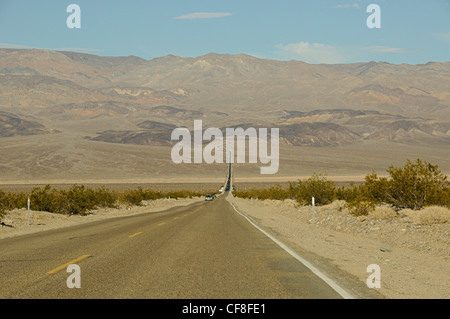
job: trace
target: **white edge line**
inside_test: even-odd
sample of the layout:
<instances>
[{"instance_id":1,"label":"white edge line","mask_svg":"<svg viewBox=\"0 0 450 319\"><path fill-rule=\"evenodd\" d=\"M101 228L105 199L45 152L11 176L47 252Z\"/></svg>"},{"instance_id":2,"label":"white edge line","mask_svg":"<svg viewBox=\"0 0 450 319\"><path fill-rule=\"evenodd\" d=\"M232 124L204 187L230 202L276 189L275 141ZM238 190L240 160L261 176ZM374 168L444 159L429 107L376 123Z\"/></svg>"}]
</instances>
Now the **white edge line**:
<instances>
[{"instance_id":1,"label":"white edge line","mask_svg":"<svg viewBox=\"0 0 450 319\"><path fill-rule=\"evenodd\" d=\"M340 295L345 299L355 299L355 297L341 287L333 280L324 274L318 269L309 262L302 257L296 252L279 240L264 230L255 223L248 217L237 210L235 206L227 198L225 199L229 202L236 212L246 219L256 228L272 240L292 256L313 272L316 275L324 281Z\"/></svg>"}]
</instances>

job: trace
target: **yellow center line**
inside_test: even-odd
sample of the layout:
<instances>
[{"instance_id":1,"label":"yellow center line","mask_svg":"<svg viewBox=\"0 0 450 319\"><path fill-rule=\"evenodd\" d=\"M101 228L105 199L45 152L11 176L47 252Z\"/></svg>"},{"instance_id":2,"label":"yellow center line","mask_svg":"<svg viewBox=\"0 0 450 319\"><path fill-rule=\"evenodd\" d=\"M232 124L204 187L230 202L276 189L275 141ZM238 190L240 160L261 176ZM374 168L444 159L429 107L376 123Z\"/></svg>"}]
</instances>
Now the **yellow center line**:
<instances>
[{"instance_id":1,"label":"yellow center line","mask_svg":"<svg viewBox=\"0 0 450 319\"><path fill-rule=\"evenodd\" d=\"M129 234L129 238L131 238L143 233L144 232L137 232L137 233L130 235Z\"/></svg>"},{"instance_id":2,"label":"yellow center line","mask_svg":"<svg viewBox=\"0 0 450 319\"><path fill-rule=\"evenodd\" d=\"M178 219L180 217L173 217L175 218L171 218L174 220Z\"/></svg>"},{"instance_id":3,"label":"yellow center line","mask_svg":"<svg viewBox=\"0 0 450 319\"><path fill-rule=\"evenodd\" d=\"M166 223L164 222L160 223L159 222L158 226L164 225Z\"/></svg>"},{"instance_id":4,"label":"yellow center line","mask_svg":"<svg viewBox=\"0 0 450 319\"><path fill-rule=\"evenodd\" d=\"M67 263L48 272L46 273L49 274L53 274L65 268L66 268L70 265L82 260L88 257L90 257L90 255L84 255Z\"/></svg>"}]
</instances>

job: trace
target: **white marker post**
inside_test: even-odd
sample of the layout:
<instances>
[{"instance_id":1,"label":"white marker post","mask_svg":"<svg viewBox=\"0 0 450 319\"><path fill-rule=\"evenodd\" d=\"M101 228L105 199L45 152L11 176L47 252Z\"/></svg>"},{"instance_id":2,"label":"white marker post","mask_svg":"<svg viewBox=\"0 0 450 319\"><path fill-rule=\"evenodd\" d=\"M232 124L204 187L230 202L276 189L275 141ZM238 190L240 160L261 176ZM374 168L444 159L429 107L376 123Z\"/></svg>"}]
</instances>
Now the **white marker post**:
<instances>
[{"instance_id":1,"label":"white marker post","mask_svg":"<svg viewBox=\"0 0 450 319\"><path fill-rule=\"evenodd\" d=\"M313 218L313 223L315 223L315 200L313 196L312 199L312 204Z\"/></svg>"},{"instance_id":2,"label":"white marker post","mask_svg":"<svg viewBox=\"0 0 450 319\"><path fill-rule=\"evenodd\" d=\"M30 225L30 200L29 196L27 200L28 214L28 225Z\"/></svg>"}]
</instances>

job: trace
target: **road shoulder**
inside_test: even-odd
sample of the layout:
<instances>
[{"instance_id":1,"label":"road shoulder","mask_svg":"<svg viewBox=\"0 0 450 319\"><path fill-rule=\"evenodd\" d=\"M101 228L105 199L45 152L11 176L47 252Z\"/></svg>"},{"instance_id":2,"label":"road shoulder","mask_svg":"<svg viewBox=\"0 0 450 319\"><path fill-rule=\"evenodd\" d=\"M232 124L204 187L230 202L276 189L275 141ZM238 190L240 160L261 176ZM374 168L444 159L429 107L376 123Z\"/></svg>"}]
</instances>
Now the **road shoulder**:
<instances>
[{"instance_id":1,"label":"road shoulder","mask_svg":"<svg viewBox=\"0 0 450 319\"><path fill-rule=\"evenodd\" d=\"M281 240L307 258L318 261L323 271L339 276L341 285L348 281L347 289L353 287L356 279L359 283L357 291L364 285L369 297L371 293L378 294L386 298L398 299L403 298L449 298L448 289L450 280L448 272L449 266L448 258L441 250L431 251L422 251L402 246L399 237L403 234L394 231L391 236L376 236L377 230L358 233L339 219L339 227L330 223L321 222L334 214L346 215L346 211L334 210L329 207L316 208L317 216L313 225L311 207L298 207L294 201L279 201L269 200L263 201L237 198L229 196L229 198L239 211L250 217L260 226L274 234ZM381 270L381 288L368 288L366 282L371 273L367 271L367 267L373 264L379 265ZM443 224L443 231L448 230L448 224ZM383 223L378 223L377 227L383 227Z\"/></svg>"}]
</instances>

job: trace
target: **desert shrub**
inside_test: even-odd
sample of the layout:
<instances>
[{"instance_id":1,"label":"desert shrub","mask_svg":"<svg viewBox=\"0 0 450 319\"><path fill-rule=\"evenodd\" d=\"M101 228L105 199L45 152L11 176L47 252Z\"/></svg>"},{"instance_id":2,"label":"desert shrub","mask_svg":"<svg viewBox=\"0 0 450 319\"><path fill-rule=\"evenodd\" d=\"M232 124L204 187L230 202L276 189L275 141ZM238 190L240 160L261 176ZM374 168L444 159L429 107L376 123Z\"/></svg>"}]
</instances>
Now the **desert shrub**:
<instances>
[{"instance_id":1,"label":"desert shrub","mask_svg":"<svg viewBox=\"0 0 450 319\"><path fill-rule=\"evenodd\" d=\"M185 190L179 191L175 191L163 192L157 191L150 189L143 189L141 186L135 189L128 190L117 196L120 202L131 205L142 205L142 201L162 199L163 198L171 198L175 199L182 198L189 198L203 196L207 193L202 192L186 191Z\"/></svg>"},{"instance_id":2,"label":"desert shrub","mask_svg":"<svg viewBox=\"0 0 450 319\"><path fill-rule=\"evenodd\" d=\"M235 188L234 193L233 191L233 196L241 198L247 198L245 199L251 198L251 192L248 190L240 190L239 188Z\"/></svg>"},{"instance_id":3,"label":"desert shrub","mask_svg":"<svg viewBox=\"0 0 450 319\"><path fill-rule=\"evenodd\" d=\"M98 199L94 190L87 188L83 185L74 185L67 191L63 191L59 192L58 196L57 201L60 205L58 210L64 213L71 214L85 214L89 210L97 208L98 203Z\"/></svg>"},{"instance_id":4,"label":"desert shrub","mask_svg":"<svg viewBox=\"0 0 450 319\"><path fill-rule=\"evenodd\" d=\"M0 210L2 207L4 211L12 210L16 208L22 208L27 207L27 200L28 196L25 194L21 192L22 193L6 193L2 191L0 191Z\"/></svg>"},{"instance_id":5,"label":"desert shrub","mask_svg":"<svg viewBox=\"0 0 450 319\"><path fill-rule=\"evenodd\" d=\"M84 186L79 186L75 185L68 191L59 191L47 184L44 188L36 187L31 190L31 209L39 211L45 211L55 213L66 213L75 214L84 212L87 205L90 205L90 200L87 200L86 194L81 194L85 191Z\"/></svg>"},{"instance_id":6,"label":"desert shrub","mask_svg":"<svg viewBox=\"0 0 450 319\"><path fill-rule=\"evenodd\" d=\"M258 189L244 190L241 191L237 190L234 191L234 195L238 197L245 198L253 198L263 200L267 199L278 200L282 200L286 199L291 198L290 188L281 185L271 186L272 187Z\"/></svg>"},{"instance_id":7,"label":"desert shrub","mask_svg":"<svg viewBox=\"0 0 450 319\"><path fill-rule=\"evenodd\" d=\"M384 177L380 178L374 173L367 176L365 185L368 197L378 202L382 202L390 204L399 209L408 208L418 210L425 206L434 205L450 205L449 192L450 183L447 180L447 176L440 171L437 165L433 165L418 159L414 163L408 160L405 166L397 168L391 165L388 170L389 179Z\"/></svg>"},{"instance_id":8,"label":"desert shrub","mask_svg":"<svg viewBox=\"0 0 450 319\"><path fill-rule=\"evenodd\" d=\"M359 197L348 203L348 208L351 215L356 216L366 216L370 213L374 211L376 206L374 202L370 198L364 197Z\"/></svg>"},{"instance_id":9,"label":"desert shrub","mask_svg":"<svg viewBox=\"0 0 450 319\"><path fill-rule=\"evenodd\" d=\"M48 185L43 188L36 187L32 189L30 197L31 199L31 208L34 210L45 211L54 213L73 214L84 214L89 210L95 209L99 207L116 207L118 197L116 193L110 191L105 188L95 189L88 188L83 185L74 185L68 190L57 190Z\"/></svg>"},{"instance_id":10,"label":"desert shrub","mask_svg":"<svg viewBox=\"0 0 450 319\"><path fill-rule=\"evenodd\" d=\"M6 212L6 210L4 206L3 199L5 194L1 189L0 192L0 220L5 216Z\"/></svg>"},{"instance_id":11,"label":"desert shrub","mask_svg":"<svg viewBox=\"0 0 450 319\"><path fill-rule=\"evenodd\" d=\"M98 207L109 208L117 208L118 196L117 192L115 192L105 188L106 187L101 187L101 188L94 190L94 194L95 202Z\"/></svg>"},{"instance_id":12,"label":"desert shrub","mask_svg":"<svg viewBox=\"0 0 450 319\"><path fill-rule=\"evenodd\" d=\"M330 203L337 198L336 195L335 183L320 174L315 173L308 179L303 181L299 180L296 182L290 182L288 186L277 185L266 188L243 190L235 190L234 195L241 198L254 198L263 200L266 199L282 200L287 199L292 199L302 204L312 203L311 202L312 197L315 197L315 203L318 205L325 205Z\"/></svg>"},{"instance_id":13,"label":"desert shrub","mask_svg":"<svg viewBox=\"0 0 450 319\"><path fill-rule=\"evenodd\" d=\"M180 191L162 192L149 189L144 190L142 187L125 191L120 193L112 191L104 187L96 189L89 188L82 185L73 185L69 190L58 190L48 185L41 187L34 187L31 191L30 195L23 193L6 193L0 190L0 217L4 216L5 212L17 208L26 208L28 196L31 200L31 209L39 211L45 211L54 213L73 214L84 214L88 211L102 207L107 208L117 208L119 203L123 203L133 205L142 205L142 200L153 200L170 197L173 198L183 198L201 196L205 195L204 193L184 190Z\"/></svg>"},{"instance_id":14,"label":"desert shrub","mask_svg":"<svg viewBox=\"0 0 450 319\"><path fill-rule=\"evenodd\" d=\"M135 205L139 206L142 205L142 201L147 199L146 198L145 193L142 187L138 187L137 189L133 189L125 191L125 192L120 195L120 201L123 203L131 205Z\"/></svg>"},{"instance_id":15,"label":"desert shrub","mask_svg":"<svg viewBox=\"0 0 450 319\"><path fill-rule=\"evenodd\" d=\"M354 182L350 182L350 186L343 186L336 189L336 197L337 199L346 201L347 203L355 200L359 197L366 193L362 185L357 186Z\"/></svg>"},{"instance_id":16,"label":"desert shrub","mask_svg":"<svg viewBox=\"0 0 450 319\"><path fill-rule=\"evenodd\" d=\"M53 188L49 185L47 185L42 188L38 187L34 187L31 192L30 198L31 200L31 209L38 211L57 212L61 212L61 199L60 195L57 190Z\"/></svg>"},{"instance_id":17,"label":"desert shrub","mask_svg":"<svg viewBox=\"0 0 450 319\"><path fill-rule=\"evenodd\" d=\"M445 207L450 208L450 187L440 187L442 188L437 188L429 194L428 200L427 201L427 205L432 205L441 206Z\"/></svg>"},{"instance_id":18,"label":"desert shrub","mask_svg":"<svg viewBox=\"0 0 450 319\"><path fill-rule=\"evenodd\" d=\"M385 220L394 218L398 216L397 212L392 208L388 206L378 206L372 211L368 214L375 218Z\"/></svg>"},{"instance_id":19,"label":"desert shrub","mask_svg":"<svg viewBox=\"0 0 450 319\"><path fill-rule=\"evenodd\" d=\"M168 197L177 199L180 198L190 198L203 196L207 194L209 192L200 192L194 191L181 190L179 191L161 192L157 192L158 197L154 199L164 198L168 198Z\"/></svg>"},{"instance_id":20,"label":"desert shrub","mask_svg":"<svg viewBox=\"0 0 450 319\"><path fill-rule=\"evenodd\" d=\"M143 200L155 200L166 197L165 196L164 193L150 189L147 189L143 191ZM181 192L172 192L171 197L172 198L176 198L181 197ZM169 196L168 194L167 197Z\"/></svg>"},{"instance_id":21,"label":"desert shrub","mask_svg":"<svg viewBox=\"0 0 450 319\"><path fill-rule=\"evenodd\" d=\"M387 202L386 198L388 193L390 192L390 188L388 180L386 177L378 177L376 173L369 174L365 178L365 183L361 187L361 194L371 199L377 203L377 204L381 204Z\"/></svg>"},{"instance_id":22,"label":"desert shrub","mask_svg":"<svg viewBox=\"0 0 450 319\"><path fill-rule=\"evenodd\" d=\"M421 225L426 225L439 224L450 223L450 209L446 207L438 206L432 205L434 206L428 206L420 210L404 209L398 212L402 215L409 217L414 224Z\"/></svg>"},{"instance_id":23,"label":"desert shrub","mask_svg":"<svg viewBox=\"0 0 450 319\"><path fill-rule=\"evenodd\" d=\"M28 197L26 194L22 193L4 193L6 192L0 190L0 220L5 216L7 212L16 208L22 208L27 207L27 201Z\"/></svg>"},{"instance_id":24,"label":"desert shrub","mask_svg":"<svg viewBox=\"0 0 450 319\"><path fill-rule=\"evenodd\" d=\"M428 206L424 208L419 212L420 214L420 223L424 225L438 224L442 224L450 222L450 210L446 207L437 206L433 205L434 206Z\"/></svg>"},{"instance_id":25,"label":"desert shrub","mask_svg":"<svg viewBox=\"0 0 450 319\"><path fill-rule=\"evenodd\" d=\"M184 191L169 191L171 192L163 193L159 193L157 198L155 199L162 198L168 198L168 197L176 199L181 198L187 198L195 196L194 192Z\"/></svg>"},{"instance_id":26,"label":"desert shrub","mask_svg":"<svg viewBox=\"0 0 450 319\"><path fill-rule=\"evenodd\" d=\"M259 199L268 199L279 200L283 200L288 198L288 192L286 188L280 185L276 185L278 186L272 186L268 188L262 189L256 191L255 197Z\"/></svg>"},{"instance_id":27,"label":"desert shrub","mask_svg":"<svg viewBox=\"0 0 450 319\"><path fill-rule=\"evenodd\" d=\"M295 190L293 193L296 195L296 199L299 203L304 204L310 203L313 196L315 199L315 203L318 205L325 205L331 203L336 197L336 186L334 181L329 180L325 177L320 174L314 173L311 177L303 181L299 180L297 185L293 186Z\"/></svg>"}]
</instances>

